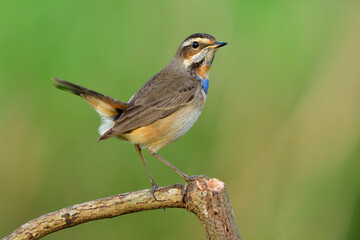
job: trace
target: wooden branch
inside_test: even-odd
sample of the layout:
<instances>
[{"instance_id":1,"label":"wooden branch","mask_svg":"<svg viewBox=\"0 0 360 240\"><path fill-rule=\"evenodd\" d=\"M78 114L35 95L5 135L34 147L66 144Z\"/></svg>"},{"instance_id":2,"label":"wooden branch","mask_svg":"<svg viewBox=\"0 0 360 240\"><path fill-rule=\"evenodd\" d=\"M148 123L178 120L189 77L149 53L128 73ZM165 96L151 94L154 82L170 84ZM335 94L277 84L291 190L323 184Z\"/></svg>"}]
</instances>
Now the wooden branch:
<instances>
[{"instance_id":1,"label":"wooden branch","mask_svg":"<svg viewBox=\"0 0 360 240\"><path fill-rule=\"evenodd\" d=\"M157 200L154 199L150 189L116 195L75 205L50 213L29 221L13 232L9 235L3 238L3 240L22 239L30 240L38 239L56 231L90 221L101 219L114 217L135 212L163 208L184 208L191 212L195 213L201 222L208 239L225 239L232 240L241 239L239 231L237 227L234 215L224 183L216 179L211 179L198 182L194 180L188 187L184 200L181 194L183 189L183 185L177 184L157 189L155 193Z\"/></svg>"},{"instance_id":2,"label":"wooden branch","mask_svg":"<svg viewBox=\"0 0 360 240\"><path fill-rule=\"evenodd\" d=\"M235 217L225 185L223 182L213 178L207 181L206 182L206 187L204 183L196 181L190 185L184 200L186 204L186 209L191 212L195 213L201 222L206 233L208 239L214 240L223 239L240 240L241 238L236 222Z\"/></svg>"}]
</instances>

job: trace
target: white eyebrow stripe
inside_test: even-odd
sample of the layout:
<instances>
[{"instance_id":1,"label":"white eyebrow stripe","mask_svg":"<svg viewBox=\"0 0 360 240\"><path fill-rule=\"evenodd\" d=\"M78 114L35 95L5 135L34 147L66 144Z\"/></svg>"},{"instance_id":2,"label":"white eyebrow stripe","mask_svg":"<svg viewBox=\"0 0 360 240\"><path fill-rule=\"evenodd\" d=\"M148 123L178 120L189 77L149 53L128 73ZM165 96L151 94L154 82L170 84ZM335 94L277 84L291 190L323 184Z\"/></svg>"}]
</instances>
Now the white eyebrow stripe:
<instances>
[{"instance_id":1,"label":"white eyebrow stripe","mask_svg":"<svg viewBox=\"0 0 360 240\"><path fill-rule=\"evenodd\" d=\"M182 44L182 47L190 45L193 41L194 40L190 39L186 41Z\"/></svg>"},{"instance_id":2,"label":"white eyebrow stripe","mask_svg":"<svg viewBox=\"0 0 360 240\"><path fill-rule=\"evenodd\" d=\"M194 38L190 39L186 41L182 44L182 47L188 46L192 44L194 41L203 42L207 44L211 44L213 42L209 39L203 38Z\"/></svg>"}]
</instances>

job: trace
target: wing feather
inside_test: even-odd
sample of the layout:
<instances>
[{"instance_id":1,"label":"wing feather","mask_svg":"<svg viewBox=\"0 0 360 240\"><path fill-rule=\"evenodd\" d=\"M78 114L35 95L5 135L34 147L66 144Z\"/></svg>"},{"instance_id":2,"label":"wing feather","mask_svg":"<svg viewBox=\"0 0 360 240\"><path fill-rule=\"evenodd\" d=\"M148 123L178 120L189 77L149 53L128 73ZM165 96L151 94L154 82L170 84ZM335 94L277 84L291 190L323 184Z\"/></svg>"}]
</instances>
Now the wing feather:
<instances>
[{"instance_id":1,"label":"wing feather","mask_svg":"<svg viewBox=\"0 0 360 240\"><path fill-rule=\"evenodd\" d=\"M145 84L138 92L129 103L130 105L115 122L113 127L110 129L99 138L99 141L128 132L135 129L152 123L159 119L166 117L192 102L196 93L201 89L200 83L197 79L190 76L185 77L176 73L168 72L165 69L156 75Z\"/></svg>"}]
</instances>

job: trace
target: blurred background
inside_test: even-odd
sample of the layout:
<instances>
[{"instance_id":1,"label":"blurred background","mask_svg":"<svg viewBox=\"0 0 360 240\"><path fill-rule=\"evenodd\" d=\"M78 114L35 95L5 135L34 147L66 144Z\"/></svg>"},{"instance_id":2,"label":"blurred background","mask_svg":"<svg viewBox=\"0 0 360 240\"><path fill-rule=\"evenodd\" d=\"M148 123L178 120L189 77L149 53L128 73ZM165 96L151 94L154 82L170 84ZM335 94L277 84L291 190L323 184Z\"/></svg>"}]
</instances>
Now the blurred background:
<instances>
[{"instance_id":1,"label":"blurred background","mask_svg":"<svg viewBox=\"0 0 360 240\"><path fill-rule=\"evenodd\" d=\"M198 121L184 137L159 152L162 156L187 174L203 174L221 179L226 183L241 234L244 239L294 240L299 239L360 239L360 2L355 0L253 1L128 1L20 0L16 1L2 0L0 7L0 236L5 236L27 221L49 212L74 204L120 193L150 188L150 183L140 160L132 145L115 139L97 143L99 119L96 113L80 98L55 89L50 82L52 77L62 78L124 101L128 100L147 80L170 62L181 42L191 33L206 32L229 44L218 51L210 75L210 85L206 107ZM205 239L205 234L196 216L181 209L169 209L143 212L85 224L49 235L46 239ZM145 153L149 168L157 183L162 186L184 182L178 175L159 161Z\"/></svg>"}]
</instances>

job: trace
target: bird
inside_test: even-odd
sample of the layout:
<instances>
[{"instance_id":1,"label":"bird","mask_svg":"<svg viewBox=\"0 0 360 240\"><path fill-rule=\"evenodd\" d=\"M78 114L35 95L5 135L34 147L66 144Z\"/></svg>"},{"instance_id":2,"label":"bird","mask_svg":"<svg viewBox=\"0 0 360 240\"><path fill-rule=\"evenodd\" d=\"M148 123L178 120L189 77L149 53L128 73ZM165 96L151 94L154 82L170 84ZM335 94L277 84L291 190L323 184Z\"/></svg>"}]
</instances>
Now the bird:
<instances>
[{"instance_id":1,"label":"bird","mask_svg":"<svg viewBox=\"0 0 360 240\"><path fill-rule=\"evenodd\" d=\"M142 149L147 149L149 153L174 170L185 180L184 194L189 183L196 180L202 180L207 176L201 175L189 176L178 169L156 152L170 144L185 134L197 120L202 111L206 101L209 85L209 71L214 59L216 51L227 44L226 42L219 42L211 35L204 33L195 33L186 38L181 44L171 62L159 72L149 79L133 97L127 103L88 89L70 82L56 78L52 79L56 88L67 91L81 97L88 102L101 117L102 122L98 130L100 134L98 141L102 141L114 137L134 144L137 152L146 170L152 186L151 193L156 200L155 192L159 187L152 177L142 153Z\"/></svg>"}]
</instances>

